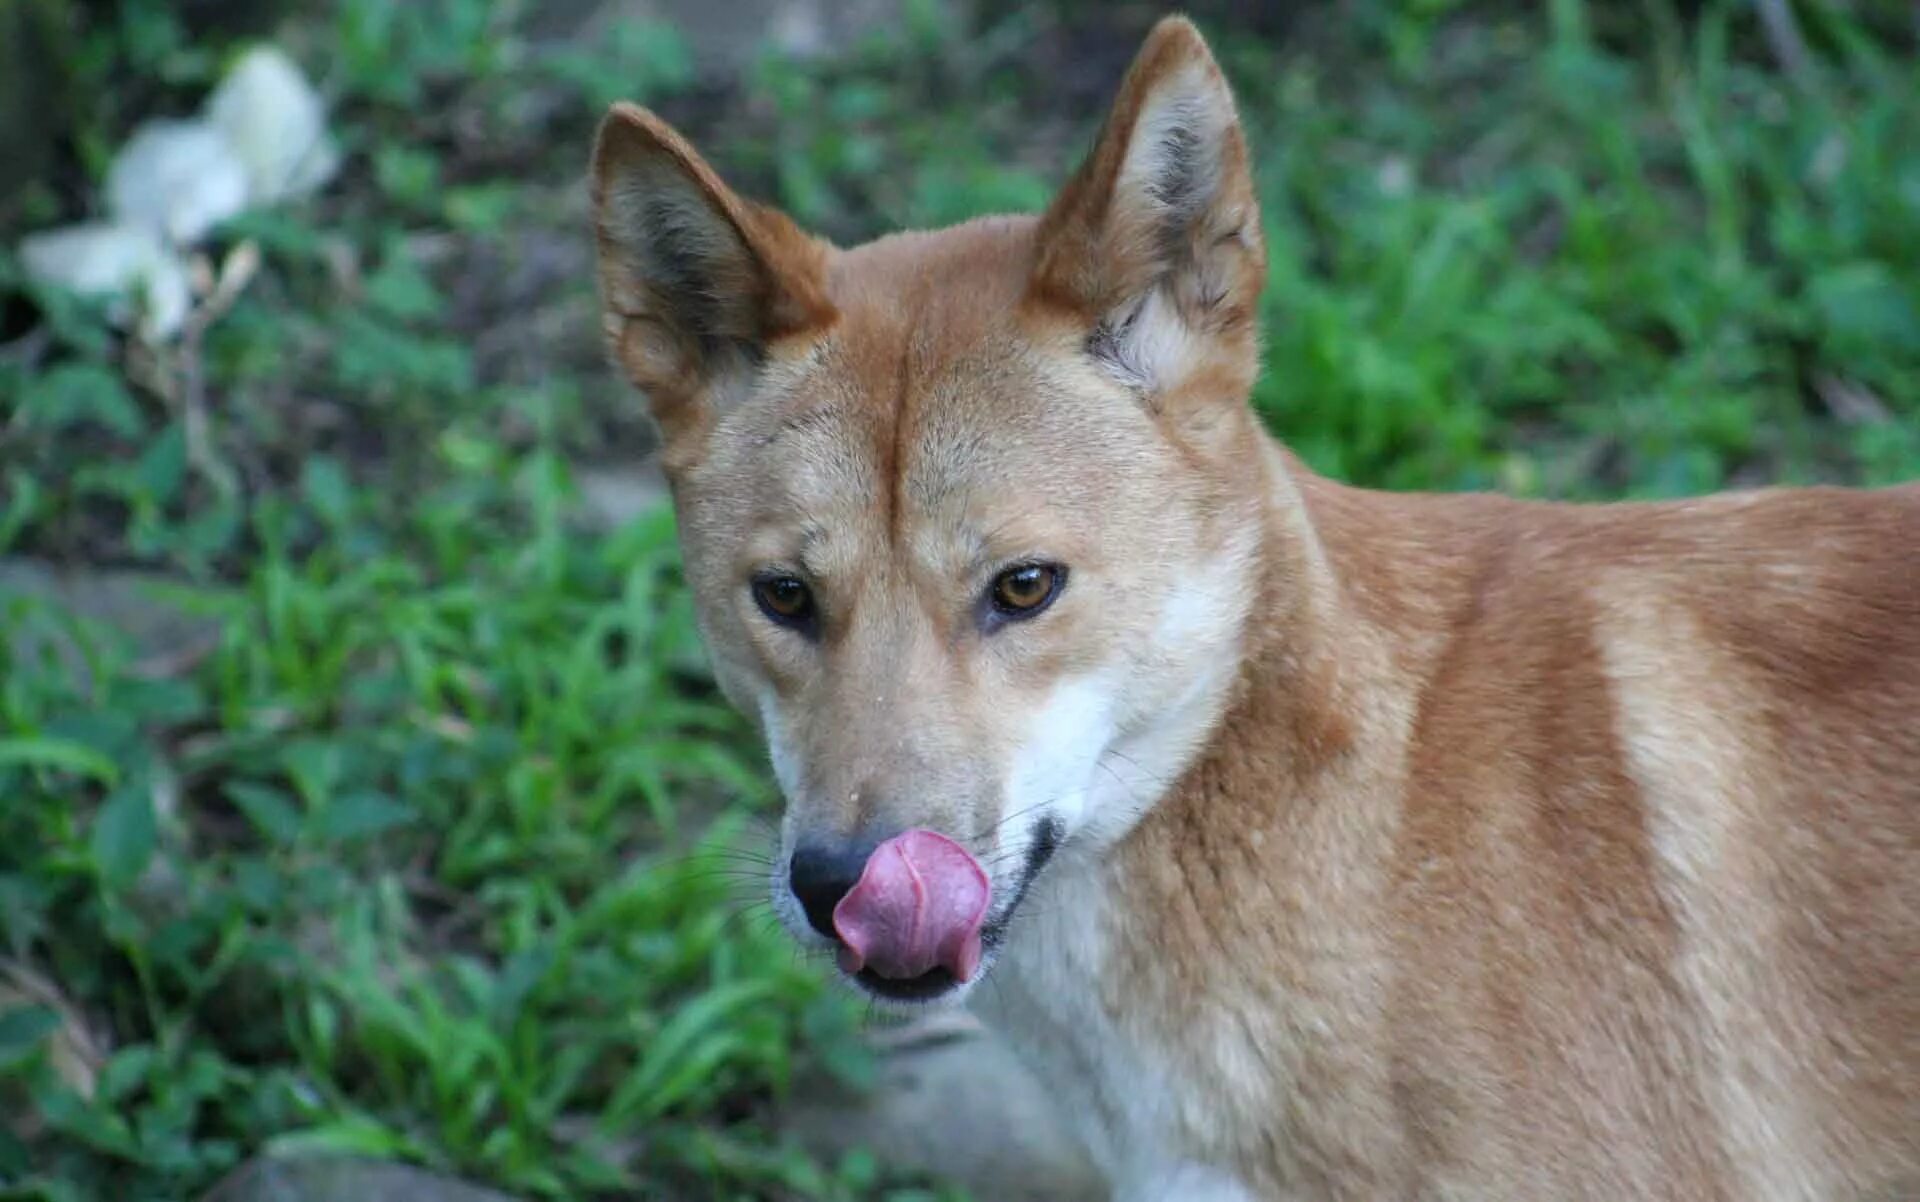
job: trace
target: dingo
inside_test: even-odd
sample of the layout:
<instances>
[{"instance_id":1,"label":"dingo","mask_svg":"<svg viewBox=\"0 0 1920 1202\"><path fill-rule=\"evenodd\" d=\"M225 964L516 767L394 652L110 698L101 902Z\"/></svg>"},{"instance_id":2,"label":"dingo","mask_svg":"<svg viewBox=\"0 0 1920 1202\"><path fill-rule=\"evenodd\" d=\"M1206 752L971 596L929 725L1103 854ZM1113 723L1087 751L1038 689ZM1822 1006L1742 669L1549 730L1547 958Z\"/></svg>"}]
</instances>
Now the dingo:
<instances>
[{"instance_id":1,"label":"dingo","mask_svg":"<svg viewBox=\"0 0 1920 1202\"><path fill-rule=\"evenodd\" d=\"M1064 1100L1125 1199L1887 1199L1920 1197L1920 490L1779 489L1666 504L1581 506L1361 491L1318 478L1265 434L1248 407L1265 252L1245 145L1226 83L1194 27L1169 18L1147 40L1090 155L1044 215L996 217L839 250L732 192L682 138L650 112L618 105L601 127L592 170L606 328L614 354L657 416L703 630L724 692L762 728L787 804L774 903L797 939L835 954L846 976L881 999L949 1001L973 991Z\"/></svg>"}]
</instances>

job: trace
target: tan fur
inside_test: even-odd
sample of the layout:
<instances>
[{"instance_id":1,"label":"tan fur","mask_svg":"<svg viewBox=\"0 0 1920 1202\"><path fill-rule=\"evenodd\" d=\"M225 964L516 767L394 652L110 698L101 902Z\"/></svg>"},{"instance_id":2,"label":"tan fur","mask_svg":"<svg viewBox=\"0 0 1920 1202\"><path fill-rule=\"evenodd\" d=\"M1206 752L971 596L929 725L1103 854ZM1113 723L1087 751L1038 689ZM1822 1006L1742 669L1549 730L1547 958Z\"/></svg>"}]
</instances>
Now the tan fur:
<instances>
[{"instance_id":1,"label":"tan fur","mask_svg":"<svg viewBox=\"0 0 1920 1202\"><path fill-rule=\"evenodd\" d=\"M1253 310L1264 265L1244 145L1219 73L1193 27L1172 19L1143 48L1093 154L1043 218L996 218L838 251L734 195L657 117L621 107L603 128L594 172L610 345L661 416L690 577L722 687L767 730L794 834L931 826L974 848L1003 901L1044 813L1068 836L1017 912L982 993L1079 1118L1125 1199L1887 1199L1920 1197L1920 489L1761 491L1660 505L1569 506L1365 492L1317 478L1264 434L1243 403L1257 363ZM977 598L1001 564L1036 556L1070 566L1055 608L1017 629L983 630ZM822 605L817 644L771 625L753 607L747 581L768 563L805 574Z\"/></svg>"}]
</instances>

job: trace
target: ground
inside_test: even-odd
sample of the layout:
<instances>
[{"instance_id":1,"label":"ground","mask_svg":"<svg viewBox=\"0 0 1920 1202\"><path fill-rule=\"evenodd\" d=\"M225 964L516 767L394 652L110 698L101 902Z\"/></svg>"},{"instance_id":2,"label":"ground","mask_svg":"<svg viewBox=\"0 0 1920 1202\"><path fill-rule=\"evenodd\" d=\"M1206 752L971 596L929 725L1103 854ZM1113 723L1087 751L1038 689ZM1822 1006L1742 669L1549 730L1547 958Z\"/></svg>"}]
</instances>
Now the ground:
<instances>
[{"instance_id":1,"label":"ground","mask_svg":"<svg viewBox=\"0 0 1920 1202\"><path fill-rule=\"evenodd\" d=\"M248 37L273 36L321 83L346 157L320 195L222 225L204 249L210 275L257 252L259 268L198 338L142 350L85 305L33 285L0 248L0 1034L0 1198L196 1198L251 1156L333 1151L410 1163L522 1197L909 1199L935 1196L904 1142L870 1155L819 1129L819 1081L899 1083L904 1060L875 1052L862 1008L800 958L758 905L773 796L757 749L706 679L640 406L603 363L593 306L582 172L594 121L613 98L650 102L689 132L733 183L838 240L1042 204L1088 139L1152 6L877 3L844 28L803 21L833 6L765 6L792 53L755 56L708 17L677 32L674 3L326 0L237 7L208 0L28 0L0 12L0 155L33 166L0 186L0 241L93 213L107 159L141 119L191 110ZM1920 36L1908 5L1391 2L1351 0L1250 20L1224 2L1191 5L1236 83L1258 162L1270 253L1260 411L1318 468L1363 484L1595 498L1813 479L1873 484L1920 475Z\"/></svg>"}]
</instances>

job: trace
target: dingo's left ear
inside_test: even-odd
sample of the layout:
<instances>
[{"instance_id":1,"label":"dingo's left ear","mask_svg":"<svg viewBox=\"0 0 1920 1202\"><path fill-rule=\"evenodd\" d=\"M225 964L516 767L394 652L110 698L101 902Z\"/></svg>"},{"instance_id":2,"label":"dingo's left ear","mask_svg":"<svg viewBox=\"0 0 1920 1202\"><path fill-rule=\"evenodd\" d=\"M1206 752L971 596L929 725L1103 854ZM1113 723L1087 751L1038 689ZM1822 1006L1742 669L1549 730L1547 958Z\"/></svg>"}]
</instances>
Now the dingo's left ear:
<instances>
[{"instance_id":1,"label":"dingo's left ear","mask_svg":"<svg viewBox=\"0 0 1920 1202\"><path fill-rule=\"evenodd\" d=\"M1156 25L1131 67L1094 149L1042 219L1033 289L1037 300L1078 311L1089 324L1089 347L1130 383L1150 394L1173 390L1204 364L1219 362L1221 352L1244 362L1249 379L1255 356L1255 307L1265 271L1263 242L1247 152L1228 85L1197 29L1184 18L1170 17Z\"/></svg>"},{"instance_id":2,"label":"dingo's left ear","mask_svg":"<svg viewBox=\"0 0 1920 1202\"><path fill-rule=\"evenodd\" d=\"M747 378L772 340L826 325L835 315L824 293L825 244L805 234L781 213L737 196L678 133L648 110L620 103L604 119L595 145L591 178L603 310L610 346L635 384L648 395L671 450L683 433L705 428L736 382Z\"/></svg>"}]
</instances>

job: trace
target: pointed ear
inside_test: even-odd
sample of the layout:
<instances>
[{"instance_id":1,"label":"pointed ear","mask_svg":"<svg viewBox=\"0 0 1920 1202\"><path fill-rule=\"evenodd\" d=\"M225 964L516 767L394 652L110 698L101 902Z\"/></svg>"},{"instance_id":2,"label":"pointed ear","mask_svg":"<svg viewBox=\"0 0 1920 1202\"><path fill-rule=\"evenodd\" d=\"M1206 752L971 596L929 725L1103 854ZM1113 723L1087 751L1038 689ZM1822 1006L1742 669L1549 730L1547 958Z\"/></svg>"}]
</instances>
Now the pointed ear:
<instances>
[{"instance_id":1,"label":"pointed ear","mask_svg":"<svg viewBox=\"0 0 1920 1202\"><path fill-rule=\"evenodd\" d=\"M1089 324L1088 348L1130 384L1150 395L1174 390L1203 365L1237 364L1250 382L1257 357L1256 302L1265 274L1264 248L1246 148L1229 87L1196 27L1182 17L1158 22L1133 63L1093 150L1041 220L1032 290L1038 300L1079 312Z\"/></svg>"},{"instance_id":2,"label":"pointed ear","mask_svg":"<svg viewBox=\"0 0 1920 1202\"><path fill-rule=\"evenodd\" d=\"M803 233L783 215L736 196L675 130L646 109L619 103L604 118L595 144L591 177L603 318L611 350L636 386L646 393L669 441L709 420L731 385L747 377L771 341L826 326L834 316L824 290L826 244Z\"/></svg>"}]
</instances>

